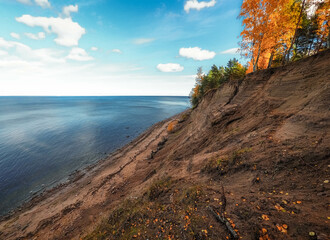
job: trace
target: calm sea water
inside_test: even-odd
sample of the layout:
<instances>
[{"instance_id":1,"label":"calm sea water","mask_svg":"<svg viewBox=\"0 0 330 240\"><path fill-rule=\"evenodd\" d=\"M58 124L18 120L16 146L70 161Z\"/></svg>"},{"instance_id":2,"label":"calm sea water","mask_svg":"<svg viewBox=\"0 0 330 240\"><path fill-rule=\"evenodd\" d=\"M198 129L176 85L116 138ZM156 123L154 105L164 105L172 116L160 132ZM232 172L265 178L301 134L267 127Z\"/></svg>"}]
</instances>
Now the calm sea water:
<instances>
[{"instance_id":1,"label":"calm sea water","mask_svg":"<svg viewBox=\"0 0 330 240\"><path fill-rule=\"evenodd\" d=\"M185 97L0 97L0 216L28 200L35 193L66 180L71 173L104 158L108 154L132 140L153 124L189 108L189 99Z\"/></svg>"}]
</instances>

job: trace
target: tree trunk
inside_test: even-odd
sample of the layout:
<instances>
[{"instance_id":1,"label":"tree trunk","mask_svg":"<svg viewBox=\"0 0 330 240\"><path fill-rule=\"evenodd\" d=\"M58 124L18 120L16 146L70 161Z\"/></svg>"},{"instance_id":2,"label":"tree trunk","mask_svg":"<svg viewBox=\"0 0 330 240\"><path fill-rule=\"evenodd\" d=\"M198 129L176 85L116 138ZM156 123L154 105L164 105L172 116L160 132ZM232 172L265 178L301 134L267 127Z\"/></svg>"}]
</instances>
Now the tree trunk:
<instances>
[{"instance_id":1,"label":"tree trunk","mask_svg":"<svg viewBox=\"0 0 330 240\"><path fill-rule=\"evenodd\" d=\"M293 37L289 48L285 54L283 60L283 65L287 62L289 61L290 53L292 49L297 36L298 28L301 21L302 16L303 12L303 11L305 7L306 0L303 0L303 1L300 13L298 19L298 20L295 31L294 37Z\"/></svg>"},{"instance_id":2,"label":"tree trunk","mask_svg":"<svg viewBox=\"0 0 330 240\"><path fill-rule=\"evenodd\" d=\"M310 42L308 42L310 38L310 30L308 27L308 30L306 34L305 35L305 36L307 40L307 42L308 46L306 48L304 52L304 56L308 56L309 55L310 45L311 44L308 44Z\"/></svg>"},{"instance_id":3,"label":"tree trunk","mask_svg":"<svg viewBox=\"0 0 330 240\"><path fill-rule=\"evenodd\" d=\"M258 63L260 55L261 49L261 44L260 42L259 46L257 58L254 66L254 71L253 69L254 73L257 69L258 71Z\"/></svg>"},{"instance_id":4,"label":"tree trunk","mask_svg":"<svg viewBox=\"0 0 330 240\"><path fill-rule=\"evenodd\" d=\"M330 26L329 28L329 32L327 38L327 48L330 48Z\"/></svg>"},{"instance_id":5,"label":"tree trunk","mask_svg":"<svg viewBox=\"0 0 330 240\"><path fill-rule=\"evenodd\" d=\"M268 69L271 68L274 55L274 51L273 50L269 59L268 68L267 66Z\"/></svg>"},{"instance_id":6,"label":"tree trunk","mask_svg":"<svg viewBox=\"0 0 330 240\"><path fill-rule=\"evenodd\" d=\"M310 44L307 52L307 56L310 56L310 54L312 47L314 43L314 38L313 38Z\"/></svg>"},{"instance_id":7,"label":"tree trunk","mask_svg":"<svg viewBox=\"0 0 330 240\"><path fill-rule=\"evenodd\" d=\"M320 44L319 42L316 52L317 50L317 54L319 52L322 46L323 42L323 35L320 40Z\"/></svg>"}]
</instances>

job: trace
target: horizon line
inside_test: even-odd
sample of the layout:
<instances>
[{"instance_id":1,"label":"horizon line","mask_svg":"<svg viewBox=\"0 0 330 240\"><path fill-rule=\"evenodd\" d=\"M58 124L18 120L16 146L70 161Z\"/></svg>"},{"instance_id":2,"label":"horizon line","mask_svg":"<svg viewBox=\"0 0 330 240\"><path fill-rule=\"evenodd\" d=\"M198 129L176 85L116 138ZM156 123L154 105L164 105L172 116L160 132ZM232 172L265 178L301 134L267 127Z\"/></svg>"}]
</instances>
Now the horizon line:
<instances>
[{"instance_id":1,"label":"horizon line","mask_svg":"<svg viewBox=\"0 0 330 240\"><path fill-rule=\"evenodd\" d=\"M189 97L189 95L0 95L0 97Z\"/></svg>"}]
</instances>

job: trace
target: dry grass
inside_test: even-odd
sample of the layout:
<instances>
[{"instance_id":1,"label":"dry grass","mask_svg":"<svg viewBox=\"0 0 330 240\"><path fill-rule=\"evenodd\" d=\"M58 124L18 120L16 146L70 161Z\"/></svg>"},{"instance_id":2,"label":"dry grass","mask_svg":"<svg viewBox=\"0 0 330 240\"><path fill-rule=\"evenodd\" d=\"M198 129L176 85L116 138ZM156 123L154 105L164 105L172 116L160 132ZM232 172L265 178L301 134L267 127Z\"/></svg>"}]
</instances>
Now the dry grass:
<instances>
[{"instance_id":1,"label":"dry grass","mask_svg":"<svg viewBox=\"0 0 330 240\"><path fill-rule=\"evenodd\" d=\"M85 240L117 239L115 240L128 239L197 239L203 240L210 239L217 239L220 234L219 228L214 228L217 224L213 218L207 214L206 206L210 204L210 199L204 191L205 186L178 184L178 181L174 181L169 178L164 178L154 182L141 198L131 200L127 200L111 213L108 219L106 219L91 233L83 238Z\"/></svg>"}]
</instances>

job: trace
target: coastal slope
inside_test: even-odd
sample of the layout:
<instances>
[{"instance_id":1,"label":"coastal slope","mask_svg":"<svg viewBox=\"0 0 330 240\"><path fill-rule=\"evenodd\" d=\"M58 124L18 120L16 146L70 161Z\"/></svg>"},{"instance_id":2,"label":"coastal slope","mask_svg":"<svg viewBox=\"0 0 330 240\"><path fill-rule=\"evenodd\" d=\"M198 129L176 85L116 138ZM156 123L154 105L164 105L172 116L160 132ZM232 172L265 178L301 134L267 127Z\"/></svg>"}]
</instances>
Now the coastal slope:
<instances>
[{"instance_id":1,"label":"coastal slope","mask_svg":"<svg viewBox=\"0 0 330 240\"><path fill-rule=\"evenodd\" d=\"M231 238L254 239L329 239L329 200L330 140L329 136L330 76L330 50L282 67L265 70L250 74L242 81L224 83L219 89L208 91L197 107L155 125L130 144L119 150L100 163L78 174L71 181L36 198L18 211L0 222L0 239L208 239L227 239Z\"/></svg>"}]
</instances>

